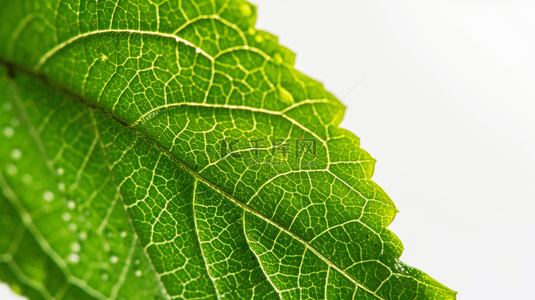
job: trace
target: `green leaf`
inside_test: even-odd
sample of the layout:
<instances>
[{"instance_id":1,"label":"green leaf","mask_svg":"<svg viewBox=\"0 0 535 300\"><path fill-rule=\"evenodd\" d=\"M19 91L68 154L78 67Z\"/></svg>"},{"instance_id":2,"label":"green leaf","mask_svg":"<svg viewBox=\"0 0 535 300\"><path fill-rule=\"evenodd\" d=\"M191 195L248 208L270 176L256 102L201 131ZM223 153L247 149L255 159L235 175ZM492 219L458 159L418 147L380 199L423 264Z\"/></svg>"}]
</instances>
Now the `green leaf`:
<instances>
[{"instance_id":1,"label":"green leaf","mask_svg":"<svg viewBox=\"0 0 535 300\"><path fill-rule=\"evenodd\" d=\"M219 299L455 299L455 293L423 273L398 261L404 247L388 228L397 211L387 194L371 180L375 161L359 145L358 137L339 127L345 107L320 84L293 69L294 54L278 44L276 36L254 29L256 14L254 6L241 0L181 1L11 1L0 2L0 40L0 63L6 67L0 76L0 128L3 132L0 147L0 213L3 230L0 234L0 280L9 283L12 289L34 299Z\"/></svg>"}]
</instances>

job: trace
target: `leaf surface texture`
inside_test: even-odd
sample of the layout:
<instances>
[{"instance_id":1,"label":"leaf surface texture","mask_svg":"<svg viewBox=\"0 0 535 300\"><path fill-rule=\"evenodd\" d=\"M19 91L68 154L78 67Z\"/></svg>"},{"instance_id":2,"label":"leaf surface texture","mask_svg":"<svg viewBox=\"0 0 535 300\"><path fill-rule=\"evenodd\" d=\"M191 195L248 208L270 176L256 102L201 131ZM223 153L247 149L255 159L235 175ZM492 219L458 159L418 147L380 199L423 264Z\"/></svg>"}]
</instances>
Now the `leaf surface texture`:
<instances>
[{"instance_id":1,"label":"leaf surface texture","mask_svg":"<svg viewBox=\"0 0 535 300\"><path fill-rule=\"evenodd\" d=\"M0 125L3 134L0 149L0 213L5 230L0 235L0 279L33 299L334 299L454 299L456 294L420 271L398 261L404 247L388 227L398 210L384 191L371 180L375 160L360 147L357 136L339 127L345 107L318 82L293 69L294 54L278 44L277 37L254 28L256 9L244 0L180 1L13 1L1 0L0 17L4 23L0 31L0 62L6 67L0 78ZM311 151L298 151L302 141L314 146Z\"/></svg>"}]
</instances>

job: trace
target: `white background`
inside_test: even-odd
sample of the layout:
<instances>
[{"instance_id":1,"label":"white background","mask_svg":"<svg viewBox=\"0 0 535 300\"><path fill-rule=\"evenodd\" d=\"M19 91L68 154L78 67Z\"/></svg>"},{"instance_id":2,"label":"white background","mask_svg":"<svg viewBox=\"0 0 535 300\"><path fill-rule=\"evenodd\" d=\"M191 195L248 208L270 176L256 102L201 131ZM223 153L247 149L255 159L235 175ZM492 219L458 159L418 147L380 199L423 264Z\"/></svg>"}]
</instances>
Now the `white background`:
<instances>
[{"instance_id":1,"label":"white background","mask_svg":"<svg viewBox=\"0 0 535 300\"><path fill-rule=\"evenodd\" d=\"M374 180L386 190L396 204L400 212L390 227L404 243L403 261L421 269L459 293L457 299L535 299L535 71L535 1L463 1L301 0L256 0L259 14L258 27L279 35L281 43L297 53L296 67L306 74L323 82L328 89L341 99L362 77L367 76L343 101L347 107L346 116L342 126L356 133L361 139L362 147L378 160Z\"/></svg>"},{"instance_id":2,"label":"white background","mask_svg":"<svg viewBox=\"0 0 535 300\"><path fill-rule=\"evenodd\" d=\"M421 269L449 287L459 292L458 299L534 299L535 263L535 1L463 1L301 0L254 0L259 8L258 27L278 35L281 43L298 53L296 67L306 74L323 82L328 90L342 99L358 81L367 76L343 101L347 105L346 117L342 126L356 133L361 139L362 146L378 160L374 178L390 195L400 211L390 228L400 237L406 249L401 257L404 262ZM0 299L12 299L7 288L1 288Z\"/></svg>"}]
</instances>

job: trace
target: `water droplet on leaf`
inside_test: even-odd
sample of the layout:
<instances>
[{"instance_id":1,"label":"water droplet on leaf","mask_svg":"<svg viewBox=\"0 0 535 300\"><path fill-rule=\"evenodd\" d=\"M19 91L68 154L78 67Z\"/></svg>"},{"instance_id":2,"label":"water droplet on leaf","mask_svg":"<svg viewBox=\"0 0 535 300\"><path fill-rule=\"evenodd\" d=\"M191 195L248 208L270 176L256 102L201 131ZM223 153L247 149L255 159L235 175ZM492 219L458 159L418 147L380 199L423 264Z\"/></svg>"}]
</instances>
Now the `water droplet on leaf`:
<instances>
[{"instance_id":1,"label":"water droplet on leaf","mask_svg":"<svg viewBox=\"0 0 535 300\"><path fill-rule=\"evenodd\" d=\"M70 200L72 201L68 201L67 203L67 207L70 209L74 209L76 205L74 201Z\"/></svg>"},{"instance_id":2,"label":"water droplet on leaf","mask_svg":"<svg viewBox=\"0 0 535 300\"><path fill-rule=\"evenodd\" d=\"M110 263L114 264L118 262L118 257L114 255L115 256L111 256L110 259Z\"/></svg>"},{"instance_id":3,"label":"water droplet on leaf","mask_svg":"<svg viewBox=\"0 0 535 300\"><path fill-rule=\"evenodd\" d=\"M17 160L21 158L22 156L22 154L20 150L18 149L13 149L11 152L11 157L15 160Z\"/></svg>"},{"instance_id":4,"label":"water droplet on leaf","mask_svg":"<svg viewBox=\"0 0 535 300\"><path fill-rule=\"evenodd\" d=\"M15 175L18 171L17 167L15 165L11 164L10 164L8 165L7 165L6 169L8 173L8 174L13 175Z\"/></svg>"},{"instance_id":5,"label":"water droplet on leaf","mask_svg":"<svg viewBox=\"0 0 535 300\"><path fill-rule=\"evenodd\" d=\"M13 136L14 135L14 131L12 127L6 127L3 129L3 133L7 138L8 136L8 138Z\"/></svg>"},{"instance_id":6,"label":"water droplet on leaf","mask_svg":"<svg viewBox=\"0 0 535 300\"><path fill-rule=\"evenodd\" d=\"M67 222L68 221L72 218L71 217L70 213L67 213L67 212L63 214L62 217L63 221Z\"/></svg>"},{"instance_id":7,"label":"water droplet on leaf","mask_svg":"<svg viewBox=\"0 0 535 300\"><path fill-rule=\"evenodd\" d=\"M81 247L79 243L75 242L73 243L72 243L70 247L73 252L79 252L81 249Z\"/></svg>"},{"instance_id":8,"label":"water droplet on leaf","mask_svg":"<svg viewBox=\"0 0 535 300\"><path fill-rule=\"evenodd\" d=\"M27 174L24 174L22 177L22 179L23 183L28 184L32 183L33 180L32 179L31 175Z\"/></svg>"},{"instance_id":9,"label":"water droplet on leaf","mask_svg":"<svg viewBox=\"0 0 535 300\"><path fill-rule=\"evenodd\" d=\"M68 226L69 231L73 232L77 230L77 224L73 223L70 223Z\"/></svg>"},{"instance_id":10,"label":"water droplet on leaf","mask_svg":"<svg viewBox=\"0 0 535 300\"><path fill-rule=\"evenodd\" d=\"M79 255L78 255L74 253L73 253L69 255L68 260L73 263L76 263L80 261L80 259Z\"/></svg>"},{"instance_id":11,"label":"water droplet on leaf","mask_svg":"<svg viewBox=\"0 0 535 300\"><path fill-rule=\"evenodd\" d=\"M54 195L50 190L49 192L48 190L44 192L43 195L44 200L48 202L52 201L54 199ZM31 183L31 180L30 181Z\"/></svg>"}]
</instances>

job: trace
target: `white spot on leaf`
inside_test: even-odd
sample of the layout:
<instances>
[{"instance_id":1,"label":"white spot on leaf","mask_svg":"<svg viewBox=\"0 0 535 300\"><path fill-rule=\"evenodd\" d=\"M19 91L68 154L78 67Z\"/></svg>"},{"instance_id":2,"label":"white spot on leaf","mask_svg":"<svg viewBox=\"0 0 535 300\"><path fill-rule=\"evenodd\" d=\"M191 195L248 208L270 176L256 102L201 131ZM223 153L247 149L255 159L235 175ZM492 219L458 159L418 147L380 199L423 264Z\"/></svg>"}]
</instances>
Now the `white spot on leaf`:
<instances>
[{"instance_id":1,"label":"white spot on leaf","mask_svg":"<svg viewBox=\"0 0 535 300\"><path fill-rule=\"evenodd\" d=\"M76 205L74 201L70 200L72 201L68 201L67 203L67 207L70 209L74 209Z\"/></svg>"},{"instance_id":2,"label":"white spot on leaf","mask_svg":"<svg viewBox=\"0 0 535 300\"><path fill-rule=\"evenodd\" d=\"M81 247L79 243L75 242L71 244L70 247L73 252L79 252L81 249Z\"/></svg>"},{"instance_id":3,"label":"white spot on leaf","mask_svg":"<svg viewBox=\"0 0 535 300\"><path fill-rule=\"evenodd\" d=\"M52 201L54 199L54 195L50 190L49 192L48 190L44 192L43 195L44 200L48 202ZM31 183L31 180L30 181Z\"/></svg>"},{"instance_id":4,"label":"white spot on leaf","mask_svg":"<svg viewBox=\"0 0 535 300\"><path fill-rule=\"evenodd\" d=\"M73 253L69 255L68 260L73 263L78 263L80 260L80 258L78 254Z\"/></svg>"},{"instance_id":5,"label":"white spot on leaf","mask_svg":"<svg viewBox=\"0 0 535 300\"><path fill-rule=\"evenodd\" d=\"M12 127L5 127L3 130L4 137L5 136L9 138L13 136L14 135L14 131Z\"/></svg>"},{"instance_id":6,"label":"white spot on leaf","mask_svg":"<svg viewBox=\"0 0 535 300\"><path fill-rule=\"evenodd\" d=\"M67 212L63 214L62 217L63 221L67 222L68 221L72 218L71 217L70 213L67 213Z\"/></svg>"},{"instance_id":7,"label":"white spot on leaf","mask_svg":"<svg viewBox=\"0 0 535 300\"><path fill-rule=\"evenodd\" d=\"M73 223L70 223L68 226L69 231L73 232L77 230L77 224Z\"/></svg>"},{"instance_id":8,"label":"white spot on leaf","mask_svg":"<svg viewBox=\"0 0 535 300\"><path fill-rule=\"evenodd\" d=\"M21 158L22 156L22 154L20 150L18 149L13 149L11 152L11 157L15 160L17 160Z\"/></svg>"},{"instance_id":9,"label":"white spot on leaf","mask_svg":"<svg viewBox=\"0 0 535 300\"><path fill-rule=\"evenodd\" d=\"M111 256L110 259L110 263L114 264L118 262L118 257L116 256Z\"/></svg>"},{"instance_id":10,"label":"white spot on leaf","mask_svg":"<svg viewBox=\"0 0 535 300\"><path fill-rule=\"evenodd\" d=\"M15 175L18 171L17 167L15 165L11 164L10 164L8 165L7 165L6 169L8 173L8 174L13 175Z\"/></svg>"},{"instance_id":11,"label":"white spot on leaf","mask_svg":"<svg viewBox=\"0 0 535 300\"><path fill-rule=\"evenodd\" d=\"M33 180L31 176L32 175L26 174L25 173L22 177L22 179L23 183L27 184L31 184Z\"/></svg>"}]
</instances>

